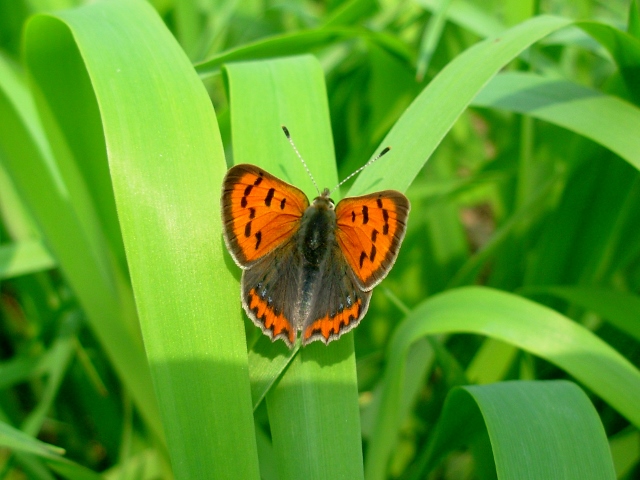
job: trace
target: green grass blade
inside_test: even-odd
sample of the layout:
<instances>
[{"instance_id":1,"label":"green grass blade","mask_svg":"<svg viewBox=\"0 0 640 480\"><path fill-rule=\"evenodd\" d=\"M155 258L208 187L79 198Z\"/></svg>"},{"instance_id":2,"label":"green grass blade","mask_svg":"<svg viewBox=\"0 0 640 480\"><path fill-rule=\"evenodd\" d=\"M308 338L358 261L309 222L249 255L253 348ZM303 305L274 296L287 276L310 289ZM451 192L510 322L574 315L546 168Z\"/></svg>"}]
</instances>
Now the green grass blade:
<instances>
[{"instance_id":1,"label":"green grass blade","mask_svg":"<svg viewBox=\"0 0 640 480\"><path fill-rule=\"evenodd\" d=\"M419 82L423 80L425 74L428 69L431 59L440 41L447 17L447 10L452 0L440 0L440 3L426 26L421 42L418 56L416 72L416 78Z\"/></svg>"},{"instance_id":2,"label":"green grass blade","mask_svg":"<svg viewBox=\"0 0 640 480\"><path fill-rule=\"evenodd\" d=\"M91 326L124 383L130 391L149 426L160 436L162 430L147 365L138 331L132 328L135 316L131 291L118 291L113 279L118 275L110 268L106 249L100 250L99 245L106 245L105 239L95 227L96 223L87 205L72 201L70 191L58 168L49 144L48 144L33 101L26 88L4 63L0 60L0 116L3 122L3 133L0 137L0 148L5 155L3 159L8 174L43 235L43 240L55 258L59 267L78 297L80 303L87 314ZM26 52L28 56L33 38L28 35L35 32L28 28ZM49 47L55 47L50 38L46 39L46 32L40 39ZM50 118L48 124L56 131L55 121ZM45 73L49 76L54 69Z\"/></svg>"},{"instance_id":3,"label":"green grass blade","mask_svg":"<svg viewBox=\"0 0 640 480\"><path fill-rule=\"evenodd\" d=\"M220 185L226 166L213 110L205 90L189 62L156 13L144 2L115 1L98 3L54 17L36 17L30 26L31 48L38 39L72 46L56 53L79 70L85 67L92 91L99 108L117 208L147 354L161 411L174 471L177 478L257 478L259 474L251 405L244 331L237 306L227 300L237 291L224 259L219 205ZM31 63L40 62L36 75L40 83L53 82L45 90L55 93L56 81L87 87L82 80L56 68L59 58L46 62L43 44L31 56Z\"/></svg>"},{"instance_id":4,"label":"green grass blade","mask_svg":"<svg viewBox=\"0 0 640 480\"><path fill-rule=\"evenodd\" d=\"M0 422L0 446L16 451L34 454L41 457L46 457L50 458L54 456L64 454L64 449L43 442L3 422Z\"/></svg>"},{"instance_id":5,"label":"green grass blade","mask_svg":"<svg viewBox=\"0 0 640 480\"><path fill-rule=\"evenodd\" d=\"M351 195L358 195L381 187L392 188L402 191L406 190L442 139L479 91L496 73L523 50L550 33L570 24L570 20L554 17L540 16L516 26L497 38L486 40L470 48L450 62L430 83L412 103L385 138L381 145L392 147L392 151L360 174L350 191Z\"/></svg>"},{"instance_id":6,"label":"green grass blade","mask_svg":"<svg viewBox=\"0 0 640 480\"><path fill-rule=\"evenodd\" d=\"M548 294L565 300L590 311L594 312L621 330L640 342L640 322L638 317L640 310L640 297L634 294L605 289L597 287L579 286L533 286L523 289L522 294Z\"/></svg>"},{"instance_id":7,"label":"green grass blade","mask_svg":"<svg viewBox=\"0 0 640 480\"><path fill-rule=\"evenodd\" d=\"M306 53L318 48L324 47L338 42L356 38L364 38L376 43L407 61L411 55L411 51L395 38L386 35L361 28L349 27L327 27L317 29L277 35L223 52L195 65L198 74L204 75L216 73L224 63L262 59Z\"/></svg>"},{"instance_id":8,"label":"green grass blade","mask_svg":"<svg viewBox=\"0 0 640 480\"><path fill-rule=\"evenodd\" d=\"M463 332L485 335L509 343L554 363L581 382L602 398L635 425L640 425L640 413L637 408L637 400L640 396L640 372L627 360L607 344L581 326L552 310L514 295L482 287L468 287L448 291L433 297L416 307L396 331L391 343L383 382L382 409L385 414L380 416L368 453L375 455L376 462L367 457L368 464L377 469L366 472L373 478L379 478L383 475L389 454L397 438L398 421L395 417L400 401L400 385L407 349L418 339L428 335Z\"/></svg>"},{"instance_id":9,"label":"green grass blade","mask_svg":"<svg viewBox=\"0 0 640 480\"><path fill-rule=\"evenodd\" d=\"M640 460L640 432L632 428L628 428L610 438L610 448L618 478L633 478L630 476L626 477L638 463Z\"/></svg>"},{"instance_id":10,"label":"green grass blade","mask_svg":"<svg viewBox=\"0 0 640 480\"><path fill-rule=\"evenodd\" d=\"M430 471L439 457L452 449L470 441L480 428L486 428L490 438L498 478L542 480L557 478L596 480L616 478L604 429L597 413L586 394L574 384L566 381L534 382L515 381L482 386L460 387L452 391L448 397L434 434L425 463L425 471Z\"/></svg>"},{"instance_id":11,"label":"green grass blade","mask_svg":"<svg viewBox=\"0 0 640 480\"><path fill-rule=\"evenodd\" d=\"M256 344L249 352L248 362L251 385L252 401L254 411L288 366L293 358L298 353L299 345L290 350L281 342L271 342L267 336L261 335Z\"/></svg>"},{"instance_id":12,"label":"green grass blade","mask_svg":"<svg viewBox=\"0 0 640 480\"><path fill-rule=\"evenodd\" d=\"M320 188L337 185L337 176L323 74L317 60L309 56L278 60L229 64L227 70L230 98L234 162L257 164L286 181L298 186L312 198L317 195L311 180L281 130L285 124ZM362 477L362 458L353 337L351 333L328 346L316 343L302 349L277 384L266 396L274 450L281 480L305 478L345 478L354 479ZM236 305L241 302L236 283L234 290L228 301Z\"/></svg>"},{"instance_id":13,"label":"green grass blade","mask_svg":"<svg viewBox=\"0 0 640 480\"><path fill-rule=\"evenodd\" d=\"M29 240L12 244L6 245L0 247L0 280L50 269L55 268L55 261L41 241L37 240Z\"/></svg>"},{"instance_id":14,"label":"green grass blade","mask_svg":"<svg viewBox=\"0 0 640 480\"><path fill-rule=\"evenodd\" d=\"M559 125L584 136L606 147L640 170L640 136L627 134L633 131L640 131L640 109L618 97L604 94L568 81L542 77L534 74L510 72L501 74L492 79L473 101L471 105L489 108L496 108L524 114Z\"/></svg>"},{"instance_id":15,"label":"green grass blade","mask_svg":"<svg viewBox=\"0 0 640 480\"><path fill-rule=\"evenodd\" d=\"M604 23L591 21L582 21L575 24L599 42L602 46L606 48L616 62L618 67L627 87L629 92L636 101L640 100L637 90L637 86L640 82L640 40L628 33L611 26Z\"/></svg>"},{"instance_id":16,"label":"green grass blade","mask_svg":"<svg viewBox=\"0 0 640 480\"><path fill-rule=\"evenodd\" d=\"M629 5L628 29L628 33L634 37L640 40L640 3L636 0L632 0Z\"/></svg>"},{"instance_id":17,"label":"green grass blade","mask_svg":"<svg viewBox=\"0 0 640 480\"><path fill-rule=\"evenodd\" d=\"M379 7L378 2L374 0L348 0L337 6L335 8L326 18L323 24L324 27L349 25L354 23L361 22L374 13Z\"/></svg>"},{"instance_id":18,"label":"green grass blade","mask_svg":"<svg viewBox=\"0 0 640 480\"><path fill-rule=\"evenodd\" d=\"M42 442L11 426L3 422L0 422L0 447L8 448L15 452L23 454L30 454L43 459L46 464L65 478L72 480L101 480L101 476L84 467L61 456L64 452L64 450L49 444Z\"/></svg>"},{"instance_id":19,"label":"green grass blade","mask_svg":"<svg viewBox=\"0 0 640 480\"><path fill-rule=\"evenodd\" d=\"M448 21L460 26L473 33L483 38L498 35L508 28L495 16L489 13L481 7L474 3L461 0L455 0L447 10L447 17ZM434 13L438 10L441 0L418 0L418 4Z\"/></svg>"},{"instance_id":20,"label":"green grass blade","mask_svg":"<svg viewBox=\"0 0 640 480\"><path fill-rule=\"evenodd\" d=\"M240 61L263 59L273 57L305 53L315 48L326 46L337 41L357 36L362 31L347 27L332 27L291 33L285 33L264 39L223 52L196 64L196 70L200 75L216 73L223 64Z\"/></svg>"}]
</instances>

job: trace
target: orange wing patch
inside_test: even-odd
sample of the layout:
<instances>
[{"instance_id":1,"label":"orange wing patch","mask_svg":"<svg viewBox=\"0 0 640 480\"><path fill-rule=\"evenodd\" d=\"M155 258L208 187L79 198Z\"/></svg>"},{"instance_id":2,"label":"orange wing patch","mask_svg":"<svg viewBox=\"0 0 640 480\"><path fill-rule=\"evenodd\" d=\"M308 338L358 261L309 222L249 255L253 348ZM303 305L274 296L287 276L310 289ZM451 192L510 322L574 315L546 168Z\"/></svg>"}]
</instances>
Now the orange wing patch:
<instances>
[{"instance_id":1,"label":"orange wing patch","mask_svg":"<svg viewBox=\"0 0 640 480\"><path fill-rule=\"evenodd\" d=\"M303 337L305 345L313 337L319 334L323 337L325 343L329 342L331 336L336 336L346 331L350 330L349 325L353 323L355 325L362 315L362 300L358 299L352 306L343 310L332 317L328 315L315 321L305 329Z\"/></svg>"},{"instance_id":2,"label":"orange wing patch","mask_svg":"<svg viewBox=\"0 0 640 480\"><path fill-rule=\"evenodd\" d=\"M389 190L359 197L347 198L339 202L336 208L337 224L336 239L348 263L354 272L357 279L363 289L370 290L384 278L394 263L406 231L406 223L410 207L408 199L400 192Z\"/></svg>"},{"instance_id":3,"label":"orange wing patch","mask_svg":"<svg viewBox=\"0 0 640 480\"><path fill-rule=\"evenodd\" d=\"M236 262L244 268L279 246L293 235L299 227L299 221L309 204L308 199L302 191L255 166L242 164L232 167L227 174L223 183L222 208L226 243Z\"/></svg>"},{"instance_id":4,"label":"orange wing patch","mask_svg":"<svg viewBox=\"0 0 640 480\"><path fill-rule=\"evenodd\" d=\"M291 347L295 341L296 333L289 321L281 314L276 314L266 300L261 297L255 289L251 289L247 295L246 309L249 317L273 340L277 338L281 338Z\"/></svg>"}]
</instances>

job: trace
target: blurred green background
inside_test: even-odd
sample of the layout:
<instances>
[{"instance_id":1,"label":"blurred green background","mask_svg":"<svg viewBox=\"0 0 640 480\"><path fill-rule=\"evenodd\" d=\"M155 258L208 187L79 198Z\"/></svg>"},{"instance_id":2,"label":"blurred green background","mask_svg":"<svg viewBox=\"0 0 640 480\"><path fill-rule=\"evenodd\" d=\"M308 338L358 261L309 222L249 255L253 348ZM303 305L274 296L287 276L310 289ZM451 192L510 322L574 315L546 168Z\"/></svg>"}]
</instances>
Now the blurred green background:
<instances>
[{"instance_id":1,"label":"blurred green background","mask_svg":"<svg viewBox=\"0 0 640 480\"><path fill-rule=\"evenodd\" d=\"M351 1L117 0L0 0L0 478L143 479L169 478L566 479L640 478L640 11L637 0L476 1L472 0ZM279 128L284 122L319 184L331 188L388 145L392 152L347 183L336 198L392 188L405 192L412 205L407 234L394 269L373 294L370 309L360 326L337 342L288 351L280 341L273 344L241 313L239 290L240 272L223 248L219 208L220 186L227 167L235 163L255 163L313 195L313 186Z\"/></svg>"}]
</instances>

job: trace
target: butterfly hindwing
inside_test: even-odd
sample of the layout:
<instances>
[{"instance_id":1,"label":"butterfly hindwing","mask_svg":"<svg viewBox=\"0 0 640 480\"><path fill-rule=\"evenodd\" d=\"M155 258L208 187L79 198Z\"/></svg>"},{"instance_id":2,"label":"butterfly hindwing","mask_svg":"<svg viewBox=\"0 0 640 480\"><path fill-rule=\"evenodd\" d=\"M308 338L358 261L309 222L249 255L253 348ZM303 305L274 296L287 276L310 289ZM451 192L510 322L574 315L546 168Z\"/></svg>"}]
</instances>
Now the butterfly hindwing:
<instances>
[{"instance_id":1,"label":"butterfly hindwing","mask_svg":"<svg viewBox=\"0 0 640 480\"><path fill-rule=\"evenodd\" d=\"M363 291L359 286L339 247L336 245L332 250L323 270L322 276L316 284L315 290L311 296L311 303L306 320L302 326L302 340L304 345L317 340L322 341L326 344L337 339L343 334L356 327L367 311L371 295L371 291Z\"/></svg>"},{"instance_id":2,"label":"butterfly hindwing","mask_svg":"<svg viewBox=\"0 0 640 480\"><path fill-rule=\"evenodd\" d=\"M267 335L274 341L280 337L291 349L297 335L297 329L292 320L297 317L298 304L297 293L300 289L299 284L300 280L301 260L294 237L256 262L249 268L244 270L242 278L242 294L243 306L250 319Z\"/></svg>"},{"instance_id":3,"label":"butterfly hindwing","mask_svg":"<svg viewBox=\"0 0 640 480\"><path fill-rule=\"evenodd\" d=\"M223 192L221 201L225 239L229 250L238 265L246 268L265 255L275 250L293 236L299 228L300 220L305 210L309 205L308 199L302 191L253 165L241 164L231 168L225 177L223 184Z\"/></svg>"},{"instance_id":4,"label":"butterfly hindwing","mask_svg":"<svg viewBox=\"0 0 640 480\"><path fill-rule=\"evenodd\" d=\"M400 192L389 190L358 197L346 198L339 202L336 208L337 223L336 238L347 262L353 271L360 287L365 290L370 290L384 278L394 263L406 230L406 222L410 208L409 200Z\"/></svg>"}]
</instances>

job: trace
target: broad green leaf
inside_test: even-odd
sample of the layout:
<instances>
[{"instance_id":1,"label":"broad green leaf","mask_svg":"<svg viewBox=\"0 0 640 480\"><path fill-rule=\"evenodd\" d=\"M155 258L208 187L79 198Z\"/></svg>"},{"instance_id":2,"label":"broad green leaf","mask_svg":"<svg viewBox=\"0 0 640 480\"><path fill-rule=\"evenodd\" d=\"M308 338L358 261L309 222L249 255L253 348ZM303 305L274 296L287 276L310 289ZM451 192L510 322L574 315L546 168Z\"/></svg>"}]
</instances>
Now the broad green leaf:
<instances>
[{"instance_id":1,"label":"broad green leaf","mask_svg":"<svg viewBox=\"0 0 640 480\"><path fill-rule=\"evenodd\" d=\"M49 102L56 104L71 90L83 95L88 106L94 101L100 117L89 119L102 125L111 179L143 336L175 474L179 478L215 477L258 478L257 454L253 424L244 332L237 307L229 300L237 291L224 259L219 205L220 185L226 166L214 114L209 98L186 57L154 11L146 2L104 1L53 16L40 16L31 21L27 34L27 49L30 69ZM87 121L83 112L56 112L68 125Z\"/></svg>"},{"instance_id":2,"label":"broad green leaf","mask_svg":"<svg viewBox=\"0 0 640 480\"><path fill-rule=\"evenodd\" d=\"M458 387L450 393L427 451L423 474L431 470L439 458L448 451L468 443L484 429L488 431L498 479L536 479L545 480L553 478L605 480L616 478L604 429L596 411L586 394L574 384L566 381L514 381L481 386Z\"/></svg>"},{"instance_id":3,"label":"broad green leaf","mask_svg":"<svg viewBox=\"0 0 640 480\"><path fill-rule=\"evenodd\" d=\"M620 98L604 94L568 81L542 77L536 74L511 72L497 75L481 90L471 105L482 107L502 109L532 116L566 128L584 136L606 147L640 170L640 137L627 134L632 131L640 131L640 109Z\"/></svg>"},{"instance_id":4,"label":"broad green leaf","mask_svg":"<svg viewBox=\"0 0 640 480\"><path fill-rule=\"evenodd\" d=\"M297 148L305 160L319 188L336 186L337 176L323 74L319 64L312 56L229 64L226 69L229 84L234 162L257 164L282 179L299 187L311 198L318 196L311 179L281 130L281 125L286 125ZM362 457L355 364L353 348L353 333L349 334L327 346L317 343L301 349L278 382L266 396L273 444L280 479L317 478L362 478ZM257 355L274 358L283 369L287 362L279 362L277 349L266 348L259 340L254 350ZM240 299L237 283L228 301L239 307ZM279 374L277 369L271 373L277 378Z\"/></svg>"},{"instance_id":5,"label":"broad green leaf","mask_svg":"<svg viewBox=\"0 0 640 480\"><path fill-rule=\"evenodd\" d=\"M582 383L607 402L636 426L640 425L640 416L636 399L640 397L640 372L627 360L612 348L589 331L567 318L548 308L511 294L483 287L466 287L448 291L435 296L417 306L396 331L390 345L383 383L381 414L368 451L376 455L376 462L367 463L377 470L366 471L373 478L380 478L383 474L389 453L396 441L398 426L397 412L400 401L400 391L407 351L415 341L427 335L464 332L485 335L516 346L557 365Z\"/></svg>"}]
</instances>

